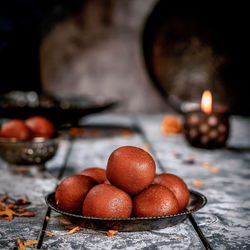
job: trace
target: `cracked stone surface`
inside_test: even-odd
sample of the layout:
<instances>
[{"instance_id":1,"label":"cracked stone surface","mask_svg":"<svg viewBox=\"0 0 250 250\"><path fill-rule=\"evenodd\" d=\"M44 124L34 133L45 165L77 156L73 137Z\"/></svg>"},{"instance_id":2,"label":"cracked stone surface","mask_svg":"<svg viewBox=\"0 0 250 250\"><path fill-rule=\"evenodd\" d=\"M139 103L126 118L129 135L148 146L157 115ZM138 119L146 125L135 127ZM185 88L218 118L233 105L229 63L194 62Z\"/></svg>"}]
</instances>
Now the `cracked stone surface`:
<instances>
[{"instance_id":1,"label":"cracked stone surface","mask_svg":"<svg viewBox=\"0 0 250 250\"><path fill-rule=\"evenodd\" d=\"M156 160L158 173L164 171L176 174L183 178L190 189L203 193L208 199L207 206L195 213L194 217L213 249L250 249L250 195L249 191L250 185L250 118L233 117L231 121L231 134L226 148L215 150L197 149L189 146L182 135L170 136L163 135L160 130L160 125L164 115L122 116L105 114L90 117L81 121L86 124L110 123L130 125L134 123L135 118L142 128L152 147L150 152ZM80 228L80 231L70 235L62 235L75 226L64 216L53 211L46 230L53 233L52 238L46 233L41 249L174 249L204 249L203 245L188 219L173 227L169 227L164 229L138 232L120 232L112 237L108 237L105 232ZM0 160L0 196L7 195L15 199L24 194L31 202L27 210L33 212L37 216L30 218L15 218L11 221L0 220L0 249L12 249L17 246L17 238L20 237L23 241L36 239L41 229L47 207L44 200L45 195L53 191L57 182L56 177L64 161L69 142L62 142L56 156L46 164L46 170L42 172L36 169L27 175L14 172L10 166L4 162ZM127 137L117 134L109 137L79 138L73 142L71 154L63 177L79 172L85 168L93 166L106 167L108 156L115 148L125 145L144 146L145 142L139 133L135 133ZM208 162L216 171L212 172L209 168L204 167L204 162ZM192 184L196 180L202 181L204 185L199 187Z\"/></svg>"}]
</instances>

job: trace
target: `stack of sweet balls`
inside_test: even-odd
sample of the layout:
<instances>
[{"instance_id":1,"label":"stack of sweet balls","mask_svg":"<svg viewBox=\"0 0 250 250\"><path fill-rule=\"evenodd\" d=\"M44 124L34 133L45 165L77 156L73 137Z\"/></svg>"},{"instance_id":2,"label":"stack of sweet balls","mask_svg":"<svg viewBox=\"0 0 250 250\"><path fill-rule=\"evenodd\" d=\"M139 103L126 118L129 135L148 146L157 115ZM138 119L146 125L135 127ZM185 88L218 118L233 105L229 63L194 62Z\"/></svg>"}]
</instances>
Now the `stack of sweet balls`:
<instances>
[{"instance_id":1,"label":"stack of sweet balls","mask_svg":"<svg viewBox=\"0 0 250 250\"><path fill-rule=\"evenodd\" d=\"M113 151L108 160L107 169L97 168L89 168L84 170L77 175L73 175L65 178L58 186L55 195L55 201L58 208L64 211L75 214L82 214L83 216L105 218L153 217L172 215L184 211L189 201L189 192L187 186L182 179L175 175L166 173L155 175L156 166L152 156L147 152L142 149L131 146L124 146Z\"/></svg>"},{"instance_id":2,"label":"stack of sweet balls","mask_svg":"<svg viewBox=\"0 0 250 250\"><path fill-rule=\"evenodd\" d=\"M54 127L52 123L46 118L42 116L33 116L25 120L17 119L11 119L7 121L1 126L0 133L0 137L5 138L20 140L31 140L34 138L43 138L48 139L52 137L54 133Z\"/></svg>"}]
</instances>

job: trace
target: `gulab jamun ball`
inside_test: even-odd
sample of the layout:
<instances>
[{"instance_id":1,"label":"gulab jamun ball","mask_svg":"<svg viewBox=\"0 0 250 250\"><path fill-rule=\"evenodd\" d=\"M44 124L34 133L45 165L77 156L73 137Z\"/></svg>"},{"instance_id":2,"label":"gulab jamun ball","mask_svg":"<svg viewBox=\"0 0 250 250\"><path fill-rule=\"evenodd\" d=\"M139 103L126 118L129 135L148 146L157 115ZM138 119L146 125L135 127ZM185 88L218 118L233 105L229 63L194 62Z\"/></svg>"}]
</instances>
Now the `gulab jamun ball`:
<instances>
[{"instance_id":1,"label":"gulab jamun ball","mask_svg":"<svg viewBox=\"0 0 250 250\"><path fill-rule=\"evenodd\" d=\"M108 160L107 167L107 178L110 182L112 184L120 188L130 194L135 194L140 192L149 186L152 182L154 178L155 174L155 170L156 168L155 163L151 155L147 152L140 148L131 146L125 146L119 148L112 152Z\"/></svg>"},{"instance_id":2,"label":"gulab jamun ball","mask_svg":"<svg viewBox=\"0 0 250 250\"><path fill-rule=\"evenodd\" d=\"M153 184L149 186L150 187L134 197L133 202L134 216L137 217L150 217L165 216L170 215L177 214L179 210L178 202L176 198L172 192L167 188L163 186L156 184Z\"/></svg>"},{"instance_id":3,"label":"gulab jamun ball","mask_svg":"<svg viewBox=\"0 0 250 250\"><path fill-rule=\"evenodd\" d=\"M161 174L160 174L155 177L153 183L155 184L159 184L166 187L172 191L176 198L178 202L180 211L186 210L185 209L188 204L189 200L189 191L186 184L185 183L181 178L173 174L165 173Z\"/></svg>"},{"instance_id":4,"label":"gulab jamun ball","mask_svg":"<svg viewBox=\"0 0 250 250\"><path fill-rule=\"evenodd\" d=\"M29 128L26 125L24 121L17 119L12 119L14 120L10 120L4 123L1 128L1 137L12 138L23 140L27 140L31 138L31 132Z\"/></svg>"},{"instance_id":5,"label":"gulab jamun ball","mask_svg":"<svg viewBox=\"0 0 250 250\"><path fill-rule=\"evenodd\" d=\"M83 215L86 216L104 218L127 218L131 216L132 210L132 200L130 196L125 192L118 188L112 185L108 184L99 184L92 188L87 195L83 203L82 212Z\"/></svg>"},{"instance_id":6,"label":"gulab jamun ball","mask_svg":"<svg viewBox=\"0 0 250 250\"><path fill-rule=\"evenodd\" d=\"M92 168L88 168L80 172L79 175L83 175L88 176L92 178L98 183L100 184L105 182L107 180L106 175L106 170L101 168L94 167Z\"/></svg>"},{"instance_id":7,"label":"gulab jamun ball","mask_svg":"<svg viewBox=\"0 0 250 250\"><path fill-rule=\"evenodd\" d=\"M54 127L52 123L46 118L41 116L34 116L29 118L25 121L25 122L27 126L28 126L32 133L32 137L38 137L47 138L51 138L54 132Z\"/></svg>"},{"instance_id":8,"label":"gulab jamun ball","mask_svg":"<svg viewBox=\"0 0 250 250\"><path fill-rule=\"evenodd\" d=\"M67 177L60 183L60 184L57 189L55 194L55 198L56 204L61 210L72 213L80 213L82 209L82 205L85 198L90 189L97 184L92 178L87 176L81 175L75 175Z\"/></svg>"}]
</instances>

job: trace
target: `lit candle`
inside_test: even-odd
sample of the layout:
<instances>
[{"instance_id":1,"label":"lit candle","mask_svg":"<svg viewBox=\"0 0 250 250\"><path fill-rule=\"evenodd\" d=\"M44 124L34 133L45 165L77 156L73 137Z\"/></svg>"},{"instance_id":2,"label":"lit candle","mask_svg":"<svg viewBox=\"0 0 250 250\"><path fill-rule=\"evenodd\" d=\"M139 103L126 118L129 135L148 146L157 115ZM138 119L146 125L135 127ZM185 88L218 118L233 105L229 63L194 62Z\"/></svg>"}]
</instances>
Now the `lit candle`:
<instances>
[{"instance_id":1,"label":"lit candle","mask_svg":"<svg viewBox=\"0 0 250 250\"><path fill-rule=\"evenodd\" d=\"M207 90L203 92L201 100L201 108L198 110L194 110L187 112L185 117L184 124L184 133L187 140L191 145L197 147L213 149L214 148L218 148L224 146L228 137L229 133L229 114L225 107L212 107L212 96L211 91Z\"/></svg>"},{"instance_id":2,"label":"lit candle","mask_svg":"<svg viewBox=\"0 0 250 250\"><path fill-rule=\"evenodd\" d=\"M201 110L207 114L210 114L212 111L212 95L210 91L209 90L205 90L207 91L204 91L202 96L201 103Z\"/></svg>"}]
</instances>

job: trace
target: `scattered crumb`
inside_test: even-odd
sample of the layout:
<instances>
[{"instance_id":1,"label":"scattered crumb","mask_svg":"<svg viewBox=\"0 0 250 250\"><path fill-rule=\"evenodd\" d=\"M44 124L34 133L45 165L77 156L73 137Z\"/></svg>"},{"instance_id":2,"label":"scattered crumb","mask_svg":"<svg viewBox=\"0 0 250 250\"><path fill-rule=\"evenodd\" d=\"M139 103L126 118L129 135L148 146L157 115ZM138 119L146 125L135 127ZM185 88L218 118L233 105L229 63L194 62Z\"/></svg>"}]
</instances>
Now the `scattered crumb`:
<instances>
[{"instance_id":1,"label":"scattered crumb","mask_svg":"<svg viewBox=\"0 0 250 250\"><path fill-rule=\"evenodd\" d=\"M121 136L124 137L131 137L132 136L132 132L130 130L124 129L121 131Z\"/></svg>"},{"instance_id":2,"label":"scattered crumb","mask_svg":"<svg viewBox=\"0 0 250 250\"><path fill-rule=\"evenodd\" d=\"M218 173L219 171L219 169L218 168L213 166L210 162L203 162L201 163L203 167L207 169L212 173Z\"/></svg>"},{"instance_id":3,"label":"scattered crumb","mask_svg":"<svg viewBox=\"0 0 250 250\"><path fill-rule=\"evenodd\" d=\"M148 151L150 150L150 145L147 143L145 143L142 147L143 150Z\"/></svg>"},{"instance_id":4,"label":"scattered crumb","mask_svg":"<svg viewBox=\"0 0 250 250\"><path fill-rule=\"evenodd\" d=\"M230 214L232 212L229 210L227 210L227 213Z\"/></svg>"},{"instance_id":5,"label":"scattered crumb","mask_svg":"<svg viewBox=\"0 0 250 250\"><path fill-rule=\"evenodd\" d=\"M179 237L176 239L183 239L185 237Z\"/></svg>"},{"instance_id":6,"label":"scattered crumb","mask_svg":"<svg viewBox=\"0 0 250 250\"><path fill-rule=\"evenodd\" d=\"M192 185L195 186L203 186L204 184L204 182L202 181L196 180L192 182Z\"/></svg>"},{"instance_id":7,"label":"scattered crumb","mask_svg":"<svg viewBox=\"0 0 250 250\"><path fill-rule=\"evenodd\" d=\"M219 171L219 169L215 167L211 167L213 168L210 168L210 172L214 173L218 173Z\"/></svg>"},{"instance_id":8,"label":"scattered crumb","mask_svg":"<svg viewBox=\"0 0 250 250\"><path fill-rule=\"evenodd\" d=\"M65 235L73 234L75 231L79 231L79 229L80 231L79 226L78 226L74 228L64 234Z\"/></svg>"},{"instance_id":9,"label":"scattered crumb","mask_svg":"<svg viewBox=\"0 0 250 250\"><path fill-rule=\"evenodd\" d=\"M71 127L73 128L70 128L69 132L72 136L76 137L81 136L84 132L83 128Z\"/></svg>"},{"instance_id":10,"label":"scattered crumb","mask_svg":"<svg viewBox=\"0 0 250 250\"><path fill-rule=\"evenodd\" d=\"M110 230L107 232L107 236L111 237L115 235L117 232L118 234L118 230Z\"/></svg>"},{"instance_id":11,"label":"scattered crumb","mask_svg":"<svg viewBox=\"0 0 250 250\"><path fill-rule=\"evenodd\" d=\"M182 126L181 122L179 118L175 116L167 116L163 118L161 125L161 130L163 134L171 135L178 134L182 133Z\"/></svg>"},{"instance_id":12,"label":"scattered crumb","mask_svg":"<svg viewBox=\"0 0 250 250\"><path fill-rule=\"evenodd\" d=\"M205 168L209 168L213 166L212 165L210 162L202 162L202 166Z\"/></svg>"}]
</instances>

